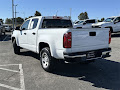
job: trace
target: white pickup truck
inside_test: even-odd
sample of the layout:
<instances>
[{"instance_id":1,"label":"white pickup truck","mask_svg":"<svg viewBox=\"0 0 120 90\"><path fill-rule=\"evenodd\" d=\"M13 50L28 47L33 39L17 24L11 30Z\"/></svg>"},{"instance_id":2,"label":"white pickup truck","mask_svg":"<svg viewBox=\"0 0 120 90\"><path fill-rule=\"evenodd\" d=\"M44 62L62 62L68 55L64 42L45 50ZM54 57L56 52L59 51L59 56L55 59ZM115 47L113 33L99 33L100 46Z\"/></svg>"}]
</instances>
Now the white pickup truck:
<instances>
[{"instance_id":1,"label":"white pickup truck","mask_svg":"<svg viewBox=\"0 0 120 90\"><path fill-rule=\"evenodd\" d=\"M116 16L108 18L102 22L100 22L93 24L92 25L93 28L110 28L110 30L112 33L115 32L120 32L120 16Z\"/></svg>"},{"instance_id":2,"label":"white pickup truck","mask_svg":"<svg viewBox=\"0 0 120 90\"><path fill-rule=\"evenodd\" d=\"M34 17L27 20L24 23L20 28L18 27L13 31L12 38L13 45L15 54L19 54L20 53L20 49L23 48L30 50L39 54L39 56L41 63L42 68L47 71L51 71L55 68L53 67L57 64L55 62L58 60L70 62L76 60L83 61L81 60L88 61L94 60L100 58L104 55L108 55L111 51L111 49L109 46L109 45L111 41L111 35L108 28L101 29L101 28L81 29L82 30L77 29L73 29L73 25L70 19L71 18L65 17L52 16L46 17L40 16L38 17Z\"/></svg>"}]
</instances>

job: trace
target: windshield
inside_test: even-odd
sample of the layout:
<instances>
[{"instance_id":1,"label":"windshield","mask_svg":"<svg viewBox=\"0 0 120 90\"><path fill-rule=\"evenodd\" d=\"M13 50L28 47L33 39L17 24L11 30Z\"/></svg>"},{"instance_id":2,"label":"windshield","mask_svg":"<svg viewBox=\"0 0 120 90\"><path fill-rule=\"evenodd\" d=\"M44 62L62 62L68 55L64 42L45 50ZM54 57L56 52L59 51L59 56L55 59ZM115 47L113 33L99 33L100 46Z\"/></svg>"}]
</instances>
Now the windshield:
<instances>
[{"instance_id":1,"label":"windshield","mask_svg":"<svg viewBox=\"0 0 120 90\"><path fill-rule=\"evenodd\" d=\"M74 24L81 24L85 21L78 21Z\"/></svg>"},{"instance_id":2,"label":"windshield","mask_svg":"<svg viewBox=\"0 0 120 90\"><path fill-rule=\"evenodd\" d=\"M43 21L42 28L72 28L72 24L71 20L57 19L44 19Z\"/></svg>"},{"instance_id":3,"label":"windshield","mask_svg":"<svg viewBox=\"0 0 120 90\"><path fill-rule=\"evenodd\" d=\"M115 19L113 18L108 18L104 21L107 22L111 22Z\"/></svg>"}]
</instances>

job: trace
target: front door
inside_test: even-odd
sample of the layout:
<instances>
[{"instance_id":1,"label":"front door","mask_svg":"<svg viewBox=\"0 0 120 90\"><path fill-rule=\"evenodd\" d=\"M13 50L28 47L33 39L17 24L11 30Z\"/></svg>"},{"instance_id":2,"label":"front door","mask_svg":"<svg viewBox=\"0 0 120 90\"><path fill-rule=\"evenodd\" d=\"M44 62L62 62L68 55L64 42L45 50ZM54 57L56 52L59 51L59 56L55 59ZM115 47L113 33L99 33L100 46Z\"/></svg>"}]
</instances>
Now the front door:
<instances>
[{"instance_id":1,"label":"front door","mask_svg":"<svg viewBox=\"0 0 120 90\"><path fill-rule=\"evenodd\" d=\"M18 37L19 41L19 45L24 48L28 47L27 46L27 31L29 28L29 26L30 20L27 20L21 27L21 31L19 31L19 37L18 35L19 39Z\"/></svg>"}]
</instances>

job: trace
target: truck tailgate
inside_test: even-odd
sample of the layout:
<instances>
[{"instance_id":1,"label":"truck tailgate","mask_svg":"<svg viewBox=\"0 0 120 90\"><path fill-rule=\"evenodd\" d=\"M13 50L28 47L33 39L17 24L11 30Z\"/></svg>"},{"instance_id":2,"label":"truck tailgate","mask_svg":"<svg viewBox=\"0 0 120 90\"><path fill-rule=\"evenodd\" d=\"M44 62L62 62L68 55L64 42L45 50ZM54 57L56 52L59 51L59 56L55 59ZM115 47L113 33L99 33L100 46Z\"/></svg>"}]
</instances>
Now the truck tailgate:
<instances>
[{"instance_id":1,"label":"truck tailgate","mask_svg":"<svg viewBox=\"0 0 120 90\"><path fill-rule=\"evenodd\" d=\"M90 28L92 29L72 29L72 52L78 52L87 51L101 49L110 47L109 46L109 29L105 28L97 28L99 29L95 28L96 29Z\"/></svg>"}]
</instances>

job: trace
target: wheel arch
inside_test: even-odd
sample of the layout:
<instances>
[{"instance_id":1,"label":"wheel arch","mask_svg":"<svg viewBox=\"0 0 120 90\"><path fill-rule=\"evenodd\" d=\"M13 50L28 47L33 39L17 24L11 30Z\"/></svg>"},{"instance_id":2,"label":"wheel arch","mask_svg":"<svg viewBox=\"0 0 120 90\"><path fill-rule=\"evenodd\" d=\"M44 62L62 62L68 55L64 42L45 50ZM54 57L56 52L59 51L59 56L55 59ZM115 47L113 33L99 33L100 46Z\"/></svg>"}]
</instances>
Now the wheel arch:
<instances>
[{"instance_id":1,"label":"wheel arch","mask_svg":"<svg viewBox=\"0 0 120 90\"><path fill-rule=\"evenodd\" d=\"M49 44L45 42L40 42L38 47L39 51L39 55L40 53L40 52L43 48L48 47L50 48L50 52L52 57L53 55L52 50Z\"/></svg>"}]
</instances>

